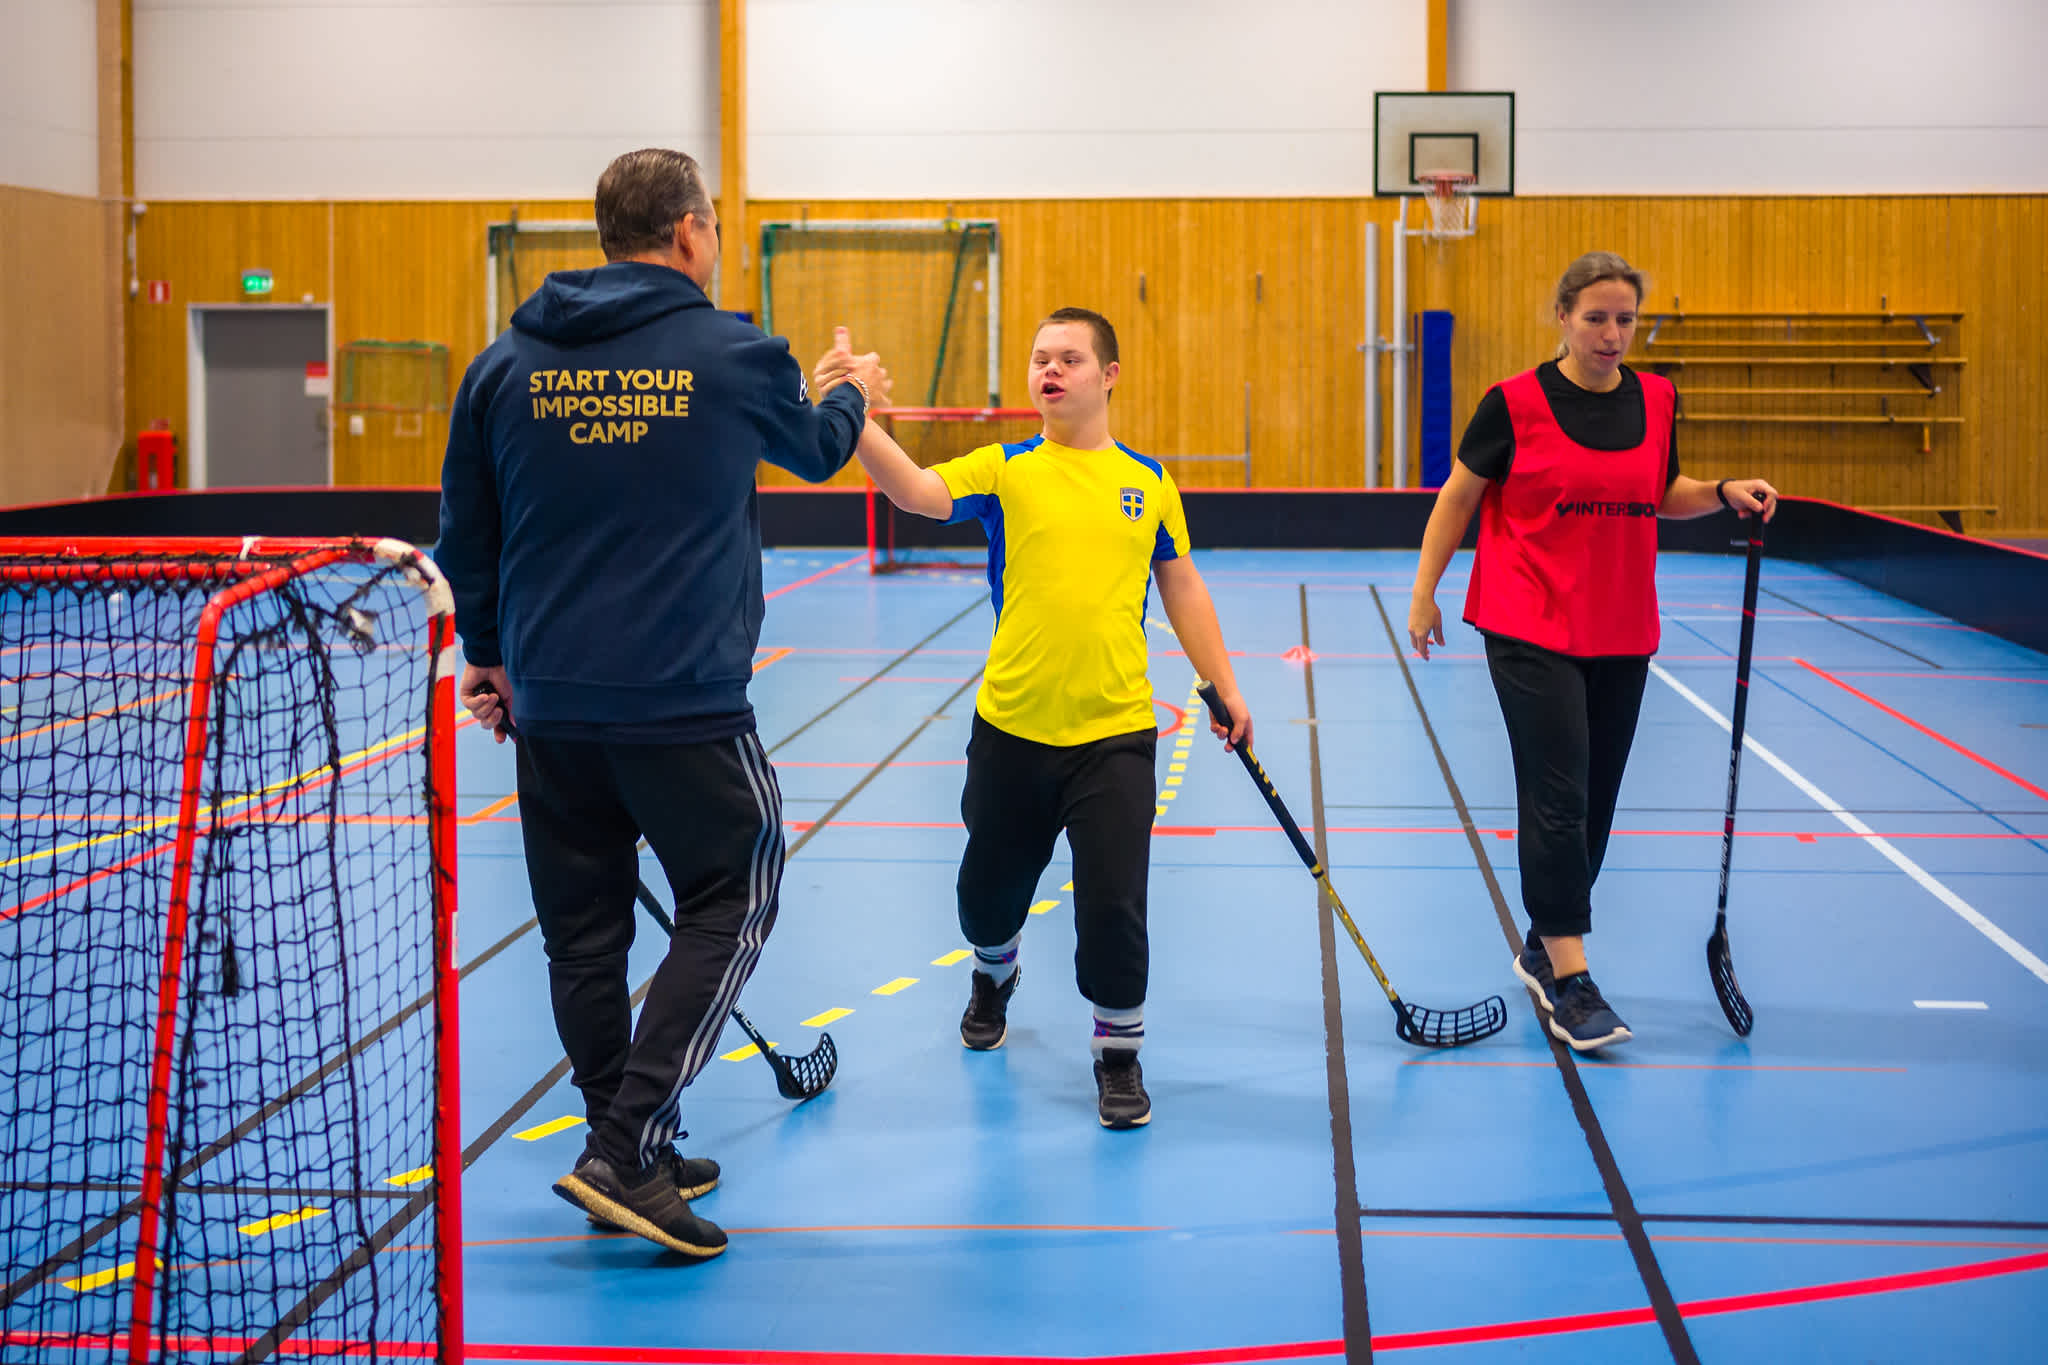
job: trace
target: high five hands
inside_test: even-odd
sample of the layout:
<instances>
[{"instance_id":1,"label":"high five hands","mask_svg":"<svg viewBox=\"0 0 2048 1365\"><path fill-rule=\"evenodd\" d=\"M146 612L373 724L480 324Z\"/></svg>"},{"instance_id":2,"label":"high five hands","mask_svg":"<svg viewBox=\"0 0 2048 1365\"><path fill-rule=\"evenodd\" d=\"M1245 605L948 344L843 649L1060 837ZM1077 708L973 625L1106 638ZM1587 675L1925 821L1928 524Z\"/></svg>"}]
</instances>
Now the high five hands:
<instances>
[{"instance_id":1,"label":"high five hands","mask_svg":"<svg viewBox=\"0 0 2048 1365\"><path fill-rule=\"evenodd\" d=\"M812 375L812 388L820 396L850 379L858 379L865 387L871 411L888 405L891 380L877 353L854 354L849 328L835 326L833 346L817 362Z\"/></svg>"}]
</instances>

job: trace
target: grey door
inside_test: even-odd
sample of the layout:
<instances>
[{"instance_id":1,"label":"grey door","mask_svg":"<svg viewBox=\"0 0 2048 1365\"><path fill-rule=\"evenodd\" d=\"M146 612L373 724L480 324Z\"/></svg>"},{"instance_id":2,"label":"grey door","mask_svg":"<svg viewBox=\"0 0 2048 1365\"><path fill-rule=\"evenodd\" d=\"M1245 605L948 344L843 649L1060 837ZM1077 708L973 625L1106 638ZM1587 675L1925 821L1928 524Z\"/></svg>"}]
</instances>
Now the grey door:
<instances>
[{"instance_id":1,"label":"grey door","mask_svg":"<svg viewBox=\"0 0 2048 1365\"><path fill-rule=\"evenodd\" d=\"M328 397L307 395L307 365L327 362L327 316L323 310L248 308L206 310L201 319L201 343L205 367L205 482L213 488L328 484Z\"/></svg>"}]
</instances>

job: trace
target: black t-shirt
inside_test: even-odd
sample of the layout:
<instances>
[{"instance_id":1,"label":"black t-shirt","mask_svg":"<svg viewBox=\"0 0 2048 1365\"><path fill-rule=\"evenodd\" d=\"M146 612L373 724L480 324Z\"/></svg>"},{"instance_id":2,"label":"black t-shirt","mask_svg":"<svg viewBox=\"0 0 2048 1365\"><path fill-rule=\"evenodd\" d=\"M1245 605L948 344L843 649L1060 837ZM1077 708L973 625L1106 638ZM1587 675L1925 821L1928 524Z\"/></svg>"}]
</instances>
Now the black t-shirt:
<instances>
[{"instance_id":1,"label":"black t-shirt","mask_svg":"<svg viewBox=\"0 0 2048 1365\"><path fill-rule=\"evenodd\" d=\"M1564 376L1555 360L1540 364L1535 374L1563 433L1580 446L1599 451L1624 451L1637 448L1644 441L1646 416L1641 379L1630 367L1621 366L1621 384L1606 393L1584 390ZM1485 392L1464 434L1457 455L1458 460L1484 479L1501 480L1509 474L1514 454L1514 437L1508 405L1499 384ZM1680 473L1674 411L1666 475L1667 489Z\"/></svg>"}]
</instances>

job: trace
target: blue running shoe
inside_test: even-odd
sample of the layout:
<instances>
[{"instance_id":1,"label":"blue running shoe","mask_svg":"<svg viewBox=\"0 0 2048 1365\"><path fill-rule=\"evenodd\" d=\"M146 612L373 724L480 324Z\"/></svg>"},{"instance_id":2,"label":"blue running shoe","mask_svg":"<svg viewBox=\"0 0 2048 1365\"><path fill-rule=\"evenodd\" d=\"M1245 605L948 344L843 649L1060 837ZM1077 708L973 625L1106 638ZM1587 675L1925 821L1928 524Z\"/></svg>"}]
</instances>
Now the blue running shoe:
<instances>
[{"instance_id":1,"label":"blue running shoe","mask_svg":"<svg viewBox=\"0 0 2048 1365\"><path fill-rule=\"evenodd\" d=\"M1555 1009L1549 1024L1551 1033L1576 1051L1585 1052L1631 1040L1633 1034L1604 999L1589 973L1580 973L1557 984Z\"/></svg>"},{"instance_id":2,"label":"blue running shoe","mask_svg":"<svg viewBox=\"0 0 2048 1365\"><path fill-rule=\"evenodd\" d=\"M1513 970L1518 979L1535 994L1545 1010L1554 1014L1557 1004L1557 984L1548 954L1540 939L1532 939L1512 961Z\"/></svg>"}]
</instances>

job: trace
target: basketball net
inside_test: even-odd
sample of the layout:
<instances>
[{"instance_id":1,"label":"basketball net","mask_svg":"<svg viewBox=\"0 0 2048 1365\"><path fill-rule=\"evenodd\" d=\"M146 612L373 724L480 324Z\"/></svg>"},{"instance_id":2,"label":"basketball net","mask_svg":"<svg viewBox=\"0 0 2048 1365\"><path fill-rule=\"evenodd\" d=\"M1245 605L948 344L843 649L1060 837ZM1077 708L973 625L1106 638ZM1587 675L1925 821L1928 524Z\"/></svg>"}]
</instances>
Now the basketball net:
<instances>
[{"instance_id":1,"label":"basketball net","mask_svg":"<svg viewBox=\"0 0 2048 1365\"><path fill-rule=\"evenodd\" d=\"M1423 186L1432 224L1424 233L1439 242L1472 235L1473 190L1477 179L1472 173L1446 172L1422 172L1415 178Z\"/></svg>"}]
</instances>

